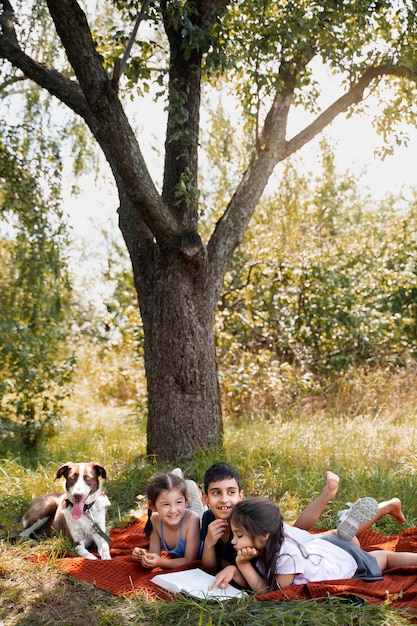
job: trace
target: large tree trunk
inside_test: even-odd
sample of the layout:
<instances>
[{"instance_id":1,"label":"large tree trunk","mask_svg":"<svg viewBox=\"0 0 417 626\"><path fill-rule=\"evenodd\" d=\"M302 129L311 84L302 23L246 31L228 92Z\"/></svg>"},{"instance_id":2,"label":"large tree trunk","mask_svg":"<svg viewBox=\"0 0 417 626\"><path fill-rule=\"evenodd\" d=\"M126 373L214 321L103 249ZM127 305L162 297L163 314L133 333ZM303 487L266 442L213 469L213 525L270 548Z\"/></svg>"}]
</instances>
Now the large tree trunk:
<instances>
[{"instance_id":1,"label":"large tree trunk","mask_svg":"<svg viewBox=\"0 0 417 626\"><path fill-rule=\"evenodd\" d=\"M126 195L122 194L123 200L119 209L120 227L129 251L144 329L145 353L145 365L148 389L147 452L159 459L176 463L180 457L188 456L203 446L222 448L222 421L219 400L216 358L213 329L215 312L220 291L214 280L206 249L197 234L189 231L173 239L160 241L141 227Z\"/></svg>"},{"instance_id":2,"label":"large tree trunk","mask_svg":"<svg viewBox=\"0 0 417 626\"><path fill-rule=\"evenodd\" d=\"M213 321L215 305L207 299L206 268L188 266L176 250L158 255L155 284L149 285L148 306L142 312L145 331L145 364L148 388L148 453L157 455L160 459L175 460L200 448L202 443L208 447L220 447L222 437L222 425L218 394L216 359L213 335Z\"/></svg>"}]
</instances>

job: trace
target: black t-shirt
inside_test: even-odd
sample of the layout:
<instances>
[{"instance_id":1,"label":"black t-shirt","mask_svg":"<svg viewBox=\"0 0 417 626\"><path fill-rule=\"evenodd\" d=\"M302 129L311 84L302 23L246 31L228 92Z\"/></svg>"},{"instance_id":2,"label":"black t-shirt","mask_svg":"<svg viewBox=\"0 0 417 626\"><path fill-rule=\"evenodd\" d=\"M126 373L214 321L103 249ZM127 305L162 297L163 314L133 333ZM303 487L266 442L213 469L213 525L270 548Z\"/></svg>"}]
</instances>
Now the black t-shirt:
<instances>
[{"instance_id":1,"label":"black t-shirt","mask_svg":"<svg viewBox=\"0 0 417 626\"><path fill-rule=\"evenodd\" d=\"M219 540L215 546L215 551L218 558L226 561L231 564L235 564L237 554L231 542L233 538L233 534L230 530L230 534L226 544L222 544ZM202 519L200 538L203 543L207 535L209 524L216 519L215 518L211 510L208 510L204 512Z\"/></svg>"}]
</instances>

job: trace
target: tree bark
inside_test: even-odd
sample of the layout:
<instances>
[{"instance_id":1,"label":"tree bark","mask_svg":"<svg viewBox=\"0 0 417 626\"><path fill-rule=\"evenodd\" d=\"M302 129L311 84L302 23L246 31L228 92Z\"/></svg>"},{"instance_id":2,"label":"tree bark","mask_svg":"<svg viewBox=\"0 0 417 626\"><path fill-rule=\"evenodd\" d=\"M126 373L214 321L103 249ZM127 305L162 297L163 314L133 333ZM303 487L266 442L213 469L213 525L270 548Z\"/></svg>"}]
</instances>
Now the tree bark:
<instances>
[{"instance_id":1,"label":"tree bark","mask_svg":"<svg viewBox=\"0 0 417 626\"><path fill-rule=\"evenodd\" d=\"M218 389L217 364L213 332L214 319L219 293L214 287L210 265L205 247L196 233L187 231L167 244L160 245L157 239L140 229L126 195L119 209L119 224L130 255L144 330L144 355L148 394L147 453L160 459L175 462L203 447L221 449L223 431Z\"/></svg>"},{"instance_id":2,"label":"tree bark","mask_svg":"<svg viewBox=\"0 0 417 626\"><path fill-rule=\"evenodd\" d=\"M166 459L177 459L192 453L202 446L222 448L222 421L219 400L213 327L216 304L209 295L207 265L203 260L189 264L177 247L167 251L155 250L155 283L147 286L149 292L145 298L147 306L143 313L145 333L145 364L148 389L148 424L147 431L148 453Z\"/></svg>"}]
</instances>

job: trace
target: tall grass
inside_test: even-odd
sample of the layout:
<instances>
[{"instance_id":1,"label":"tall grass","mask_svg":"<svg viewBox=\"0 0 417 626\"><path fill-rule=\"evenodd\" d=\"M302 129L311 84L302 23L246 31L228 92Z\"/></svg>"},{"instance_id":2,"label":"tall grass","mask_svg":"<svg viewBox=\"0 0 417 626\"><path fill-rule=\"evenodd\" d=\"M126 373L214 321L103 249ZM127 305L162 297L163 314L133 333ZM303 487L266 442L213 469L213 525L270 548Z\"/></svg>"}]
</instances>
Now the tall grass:
<instances>
[{"instance_id":1,"label":"tall grass","mask_svg":"<svg viewBox=\"0 0 417 626\"><path fill-rule=\"evenodd\" d=\"M253 603L204 606L184 597L170 604L148 600L141 596L129 599L115 598L89 585L58 575L55 562L62 549L58 539L48 542L49 558L48 562L34 563L25 557L34 550L45 551L45 544L36 548L12 540L19 529L19 518L32 498L57 487L53 479L57 466L68 460L98 460L107 468L108 478L105 489L112 503L109 513L109 528L123 525L136 505L136 496L144 492L147 480L155 471L171 469L146 456L145 414L137 409L136 398L144 393L143 381L137 382L112 355L111 359L91 357L80 366L79 377L72 396L67 402L62 423L54 436L39 452L24 453L3 442L0 446L0 573L1 595L0 613L8 626L23 625L83 626L88 612L88 626L138 624L179 625L338 624L384 624L390 626L408 623L408 619L388 607L372 607L332 598L323 603ZM396 495L402 500L406 521L404 527L417 526L416 472L417 464L417 374L412 369L399 372L354 372L326 395L304 397L293 404L262 415L254 408L249 415L225 418L225 453L201 452L183 467L185 474L201 482L206 468L213 462L225 460L239 469L246 495L263 494L279 502L286 519L294 520L305 505L317 495L323 487L325 470L330 469L341 476L338 495L324 512L319 525L328 528L334 527L337 511L358 496L371 495L381 501ZM387 517L378 522L378 531L395 534L400 528L394 519Z\"/></svg>"}]
</instances>

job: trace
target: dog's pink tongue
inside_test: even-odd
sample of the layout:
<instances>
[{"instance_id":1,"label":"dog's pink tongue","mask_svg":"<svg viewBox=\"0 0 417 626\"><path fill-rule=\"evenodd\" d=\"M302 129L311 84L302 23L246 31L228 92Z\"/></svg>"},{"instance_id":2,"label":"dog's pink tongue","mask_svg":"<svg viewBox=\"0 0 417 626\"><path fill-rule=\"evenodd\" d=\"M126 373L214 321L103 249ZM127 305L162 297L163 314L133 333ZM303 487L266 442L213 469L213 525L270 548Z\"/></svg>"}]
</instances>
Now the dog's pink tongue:
<instances>
[{"instance_id":1,"label":"dog's pink tongue","mask_svg":"<svg viewBox=\"0 0 417 626\"><path fill-rule=\"evenodd\" d=\"M74 502L72 509L72 517L75 519L79 519L81 518L83 514L83 510L84 502L83 500L79 501Z\"/></svg>"}]
</instances>

